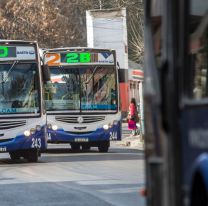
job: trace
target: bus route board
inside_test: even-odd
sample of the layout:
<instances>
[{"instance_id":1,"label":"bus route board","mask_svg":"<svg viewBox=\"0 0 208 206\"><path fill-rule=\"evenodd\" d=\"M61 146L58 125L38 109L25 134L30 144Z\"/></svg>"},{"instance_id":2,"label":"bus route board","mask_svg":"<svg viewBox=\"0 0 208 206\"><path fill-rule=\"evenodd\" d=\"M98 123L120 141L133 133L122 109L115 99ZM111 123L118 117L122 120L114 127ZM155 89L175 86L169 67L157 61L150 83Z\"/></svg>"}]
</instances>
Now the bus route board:
<instances>
[{"instance_id":1,"label":"bus route board","mask_svg":"<svg viewBox=\"0 0 208 206\"><path fill-rule=\"evenodd\" d=\"M0 61L18 60L34 60L36 59L36 55L35 48L32 46L12 46L0 45Z\"/></svg>"},{"instance_id":2,"label":"bus route board","mask_svg":"<svg viewBox=\"0 0 208 206\"><path fill-rule=\"evenodd\" d=\"M48 66L70 65L94 65L92 64L99 65L114 65L115 63L114 55L113 52L109 51L95 52L91 52L87 51L81 52L72 51L68 52L67 51L65 52L51 52L45 53L44 58L45 65L46 64L48 64Z\"/></svg>"}]
</instances>

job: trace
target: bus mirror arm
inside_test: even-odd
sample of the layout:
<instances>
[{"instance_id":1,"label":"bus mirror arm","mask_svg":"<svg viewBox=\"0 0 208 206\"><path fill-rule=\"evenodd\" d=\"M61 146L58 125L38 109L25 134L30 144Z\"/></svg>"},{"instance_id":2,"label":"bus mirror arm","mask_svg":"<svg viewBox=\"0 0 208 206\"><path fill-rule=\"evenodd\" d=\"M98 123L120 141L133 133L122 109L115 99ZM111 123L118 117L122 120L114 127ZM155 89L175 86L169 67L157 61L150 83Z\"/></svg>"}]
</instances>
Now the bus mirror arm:
<instances>
[{"instance_id":1,"label":"bus mirror arm","mask_svg":"<svg viewBox=\"0 0 208 206\"><path fill-rule=\"evenodd\" d=\"M118 71L120 69L120 65L118 61L117 63L117 65Z\"/></svg>"},{"instance_id":2,"label":"bus mirror arm","mask_svg":"<svg viewBox=\"0 0 208 206\"><path fill-rule=\"evenodd\" d=\"M48 65L42 65L41 68L42 66L41 71L42 69L42 74L44 83L50 82L51 81L51 77L50 72Z\"/></svg>"}]
</instances>

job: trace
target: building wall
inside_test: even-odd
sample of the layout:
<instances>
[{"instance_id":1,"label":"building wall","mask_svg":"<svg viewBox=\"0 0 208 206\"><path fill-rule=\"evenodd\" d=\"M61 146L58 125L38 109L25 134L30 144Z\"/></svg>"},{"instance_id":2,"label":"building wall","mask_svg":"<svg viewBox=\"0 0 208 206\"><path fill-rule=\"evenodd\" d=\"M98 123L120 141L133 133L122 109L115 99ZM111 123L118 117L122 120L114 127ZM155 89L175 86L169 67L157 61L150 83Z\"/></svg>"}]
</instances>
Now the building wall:
<instances>
[{"instance_id":1,"label":"building wall","mask_svg":"<svg viewBox=\"0 0 208 206\"><path fill-rule=\"evenodd\" d=\"M120 8L118 9L91 10L86 12L87 34L87 39L88 47L103 48L112 49L116 50L116 58L120 68L119 71L119 83L121 94L120 92L121 109L124 117L127 114L128 110L129 99L128 88L128 44L127 33L126 12L126 8Z\"/></svg>"}]
</instances>

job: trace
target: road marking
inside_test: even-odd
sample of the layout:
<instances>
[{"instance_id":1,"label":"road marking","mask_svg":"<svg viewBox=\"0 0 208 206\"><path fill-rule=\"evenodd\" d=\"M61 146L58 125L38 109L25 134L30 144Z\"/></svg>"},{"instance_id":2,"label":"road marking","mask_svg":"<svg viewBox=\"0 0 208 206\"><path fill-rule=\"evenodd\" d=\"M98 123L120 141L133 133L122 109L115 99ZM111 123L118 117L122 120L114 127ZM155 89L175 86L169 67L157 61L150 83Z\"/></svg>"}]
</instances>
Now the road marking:
<instances>
[{"instance_id":1,"label":"road marking","mask_svg":"<svg viewBox=\"0 0 208 206\"><path fill-rule=\"evenodd\" d=\"M107 194L121 194L132 193L136 193L134 192L138 193L140 187L138 187L140 186L136 187L122 188L124 187L120 188L109 189L101 190L97 190L100 192Z\"/></svg>"},{"instance_id":2,"label":"road marking","mask_svg":"<svg viewBox=\"0 0 208 206\"><path fill-rule=\"evenodd\" d=\"M119 185L123 184L122 185L126 184L127 185L136 183L132 181L132 182L128 180L129 181L115 180L107 179L103 179L101 180L97 180L81 181L77 181L76 183L80 185L87 185L85 186L90 185L88 186L93 185Z\"/></svg>"}]
</instances>

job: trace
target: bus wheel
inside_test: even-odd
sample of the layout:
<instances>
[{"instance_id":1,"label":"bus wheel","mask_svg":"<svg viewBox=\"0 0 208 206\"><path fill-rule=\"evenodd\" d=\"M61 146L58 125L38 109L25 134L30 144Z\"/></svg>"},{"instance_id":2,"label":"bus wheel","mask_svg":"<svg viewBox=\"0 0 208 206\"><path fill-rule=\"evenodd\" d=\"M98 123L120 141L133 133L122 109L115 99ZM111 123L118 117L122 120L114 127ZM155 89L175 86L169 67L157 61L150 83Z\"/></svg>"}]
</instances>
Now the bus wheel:
<instances>
[{"instance_id":1,"label":"bus wheel","mask_svg":"<svg viewBox=\"0 0 208 206\"><path fill-rule=\"evenodd\" d=\"M20 154L17 152L11 152L9 153L11 160L16 161L14 160L19 160L20 158Z\"/></svg>"},{"instance_id":2,"label":"bus wheel","mask_svg":"<svg viewBox=\"0 0 208 206\"><path fill-rule=\"evenodd\" d=\"M85 151L89 151L91 147L89 146L91 145L82 145L82 150Z\"/></svg>"},{"instance_id":3,"label":"bus wheel","mask_svg":"<svg viewBox=\"0 0 208 206\"><path fill-rule=\"evenodd\" d=\"M104 141L106 142L101 142L98 147L99 152L105 152L103 153L108 152L110 144L110 142L108 141Z\"/></svg>"},{"instance_id":4,"label":"bus wheel","mask_svg":"<svg viewBox=\"0 0 208 206\"><path fill-rule=\"evenodd\" d=\"M30 162L38 162L39 152L40 151L36 149L34 150L29 150L25 152L27 153L23 156Z\"/></svg>"},{"instance_id":5,"label":"bus wheel","mask_svg":"<svg viewBox=\"0 0 208 206\"><path fill-rule=\"evenodd\" d=\"M77 152L80 151L80 144L74 143L69 144L71 145L71 148L73 152Z\"/></svg>"}]
</instances>

